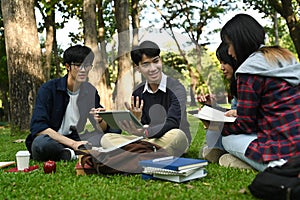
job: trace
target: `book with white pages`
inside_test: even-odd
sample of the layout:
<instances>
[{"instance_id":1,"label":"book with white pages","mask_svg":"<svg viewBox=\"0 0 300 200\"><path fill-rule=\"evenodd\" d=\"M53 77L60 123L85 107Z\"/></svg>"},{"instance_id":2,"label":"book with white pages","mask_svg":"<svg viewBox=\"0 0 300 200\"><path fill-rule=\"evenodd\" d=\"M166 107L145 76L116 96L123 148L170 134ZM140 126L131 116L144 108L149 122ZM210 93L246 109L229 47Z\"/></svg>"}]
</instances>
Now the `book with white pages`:
<instances>
[{"instance_id":1,"label":"book with white pages","mask_svg":"<svg viewBox=\"0 0 300 200\"><path fill-rule=\"evenodd\" d=\"M16 163L15 161L1 161L0 164L0 168L2 168L12 165Z\"/></svg>"},{"instance_id":2,"label":"book with white pages","mask_svg":"<svg viewBox=\"0 0 300 200\"><path fill-rule=\"evenodd\" d=\"M204 168L202 167L195 167L187 169L176 171L178 170L173 170L161 168L153 167L144 167L143 169L143 173L148 174L154 174L169 175L173 175L188 176L195 172L201 168Z\"/></svg>"},{"instance_id":3,"label":"book with white pages","mask_svg":"<svg viewBox=\"0 0 300 200\"><path fill-rule=\"evenodd\" d=\"M110 152L112 151L123 147L134 142L141 140L145 137L141 136L140 136L138 137L133 139L125 142L113 147L108 148L98 147L92 147L92 150L95 150L101 152Z\"/></svg>"},{"instance_id":4,"label":"book with white pages","mask_svg":"<svg viewBox=\"0 0 300 200\"><path fill-rule=\"evenodd\" d=\"M213 108L209 106L204 105L196 114L192 114L193 116L198 118L201 119L210 121L221 122L234 122L236 119L236 117L228 117L224 115L226 113L219 110Z\"/></svg>"},{"instance_id":5,"label":"book with white pages","mask_svg":"<svg viewBox=\"0 0 300 200\"><path fill-rule=\"evenodd\" d=\"M149 175L156 179L166 180L169 181L179 183L188 181L205 177L206 175L207 177L207 170L204 168L198 168L196 171L187 176L179 175L171 175L155 174Z\"/></svg>"}]
</instances>

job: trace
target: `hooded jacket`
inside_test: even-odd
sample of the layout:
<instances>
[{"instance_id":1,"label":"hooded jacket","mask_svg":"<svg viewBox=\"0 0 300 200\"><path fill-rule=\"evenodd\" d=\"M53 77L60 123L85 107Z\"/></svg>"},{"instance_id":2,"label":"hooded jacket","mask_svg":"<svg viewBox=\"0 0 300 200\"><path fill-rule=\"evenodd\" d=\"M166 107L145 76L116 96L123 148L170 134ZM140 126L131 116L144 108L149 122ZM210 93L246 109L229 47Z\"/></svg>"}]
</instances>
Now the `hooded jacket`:
<instances>
[{"instance_id":1,"label":"hooded jacket","mask_svg":"<svg viewBox=\"0 0 300 200\"><path fill-rule=\"evenodd\" d=\"M239 67L235 74L237 81L238 96L237 113L238 117L234 123L225 123L222 134L224 136L235 134L253 134L257 135L257 139L253 140L246 149L245 156L255 161L262 163L267 163L274 160L287 159L295 155L300 155L300 64L296 60L286 61L279 61L276 63L271 63L266 60L263 53L259 52L255 52Z\"/></svg>"},{"instance_id":2,"label":"hooded jacket","mask_svg":"<svg viewBox=\"0 0 300 200\"><path fill-rule=\"evenodd\" d=\"M249 57L237 70L235 74L235 78L238 74L249 74L262 76L267 77L281 78L282 79L294 86L298 85L300 82L300 64L294 59L289 62L290 61L278 61L278 63L268 63L262 52L256 52L249 56Z\"/></svg>"}]
</instances>

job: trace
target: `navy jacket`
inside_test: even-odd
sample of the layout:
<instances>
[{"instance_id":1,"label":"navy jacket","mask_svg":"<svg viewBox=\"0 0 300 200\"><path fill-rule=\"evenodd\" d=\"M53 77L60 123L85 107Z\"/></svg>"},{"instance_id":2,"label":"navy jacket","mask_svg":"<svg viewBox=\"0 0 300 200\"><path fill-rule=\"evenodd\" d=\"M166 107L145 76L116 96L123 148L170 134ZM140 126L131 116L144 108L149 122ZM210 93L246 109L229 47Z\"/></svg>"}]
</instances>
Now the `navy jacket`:
<instances>
[{"instance_id":1,"label":"navy jacket","mask_svg":"<svg viewBox=\"0 0 300 200\"><path fill-rule=\"evenodd\" d=\"M26 140L26 143L31 143L37 134L38 133L48 128L52 128L53 130L58 131L61 125L67 106L69 102L69 96L67 92L67 79L68 75L64 76L64 77L51 80L43 84L40 88L38 92L32 117L31 121L30 130L30 134ZM94 108L102 107L100 104L100 98L97 91L95 87L88 82L83 82L80 87L80 91L77 103L78 105L80 116L78 123L76 127L78 132L82 132L84 129L88 118L96 131L103 134L104 133L96 128L96 122L92 115L89 114L90 109L96 107ZM109 126L104 132L116 132L115 130L111 130L110 130Z\"/></svg>"}]
</instances>

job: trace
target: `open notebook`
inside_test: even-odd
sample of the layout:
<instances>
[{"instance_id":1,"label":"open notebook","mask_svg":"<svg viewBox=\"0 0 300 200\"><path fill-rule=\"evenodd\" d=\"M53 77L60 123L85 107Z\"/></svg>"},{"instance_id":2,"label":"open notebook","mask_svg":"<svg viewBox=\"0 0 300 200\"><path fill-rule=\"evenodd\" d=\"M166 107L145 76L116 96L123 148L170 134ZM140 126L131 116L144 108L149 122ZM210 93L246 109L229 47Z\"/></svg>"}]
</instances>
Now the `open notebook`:
<instances>
[{"instance_id":1,"label":"open notebook","mask_svg":"<svg viewBox=\"0 0 300 200\"><path fill-rule=\"evenodd\" d=\"M110 152L112 151L120 148L127 145L140 140L144 138L145 137L142 136L135 138L126 142L125 142L113 147L105 149L102 147L92 147L92 150L96 150L102 152Z\"/></svg>"}]
</instances>

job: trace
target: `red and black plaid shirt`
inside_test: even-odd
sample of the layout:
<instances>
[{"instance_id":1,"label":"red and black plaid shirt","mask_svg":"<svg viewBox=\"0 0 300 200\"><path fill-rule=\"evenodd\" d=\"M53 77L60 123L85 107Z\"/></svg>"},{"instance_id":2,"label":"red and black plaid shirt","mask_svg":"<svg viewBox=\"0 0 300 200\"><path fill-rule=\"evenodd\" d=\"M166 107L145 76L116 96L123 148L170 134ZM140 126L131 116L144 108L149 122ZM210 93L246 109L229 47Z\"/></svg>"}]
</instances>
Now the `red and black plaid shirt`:
<instances>
[{"instance_id":1,"label":"red and black plaid shirt","mask_svg":"<svg viewBox=\"0 0 300 200\"><path fill-rule=\"evenodd\" d=\"M300 154L300 85L296 86L292 86L285 81L278 78L267 77L252 75L238 74L238 100L237 111L238 117L234 123L225 123L222 135L226 136L232 134L257 134L257 139L251 142L245 153L247 157L258 162L266 162L283 158L286 159L294 155Z\"/></svg>"}]
</instances>

